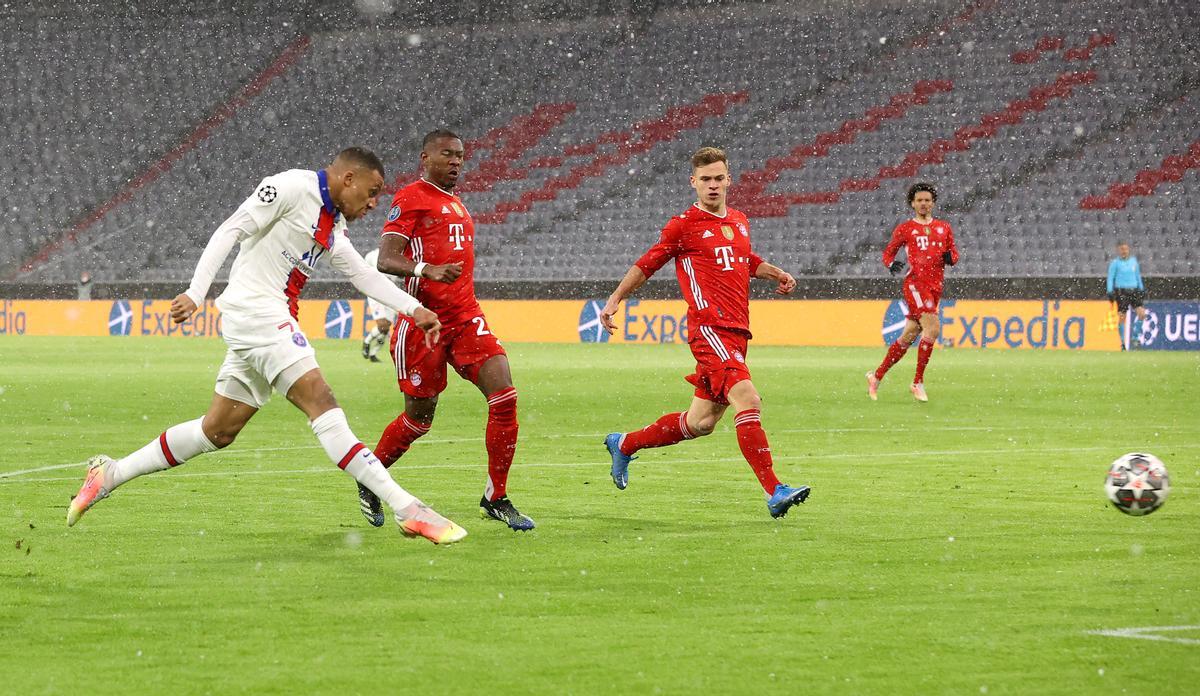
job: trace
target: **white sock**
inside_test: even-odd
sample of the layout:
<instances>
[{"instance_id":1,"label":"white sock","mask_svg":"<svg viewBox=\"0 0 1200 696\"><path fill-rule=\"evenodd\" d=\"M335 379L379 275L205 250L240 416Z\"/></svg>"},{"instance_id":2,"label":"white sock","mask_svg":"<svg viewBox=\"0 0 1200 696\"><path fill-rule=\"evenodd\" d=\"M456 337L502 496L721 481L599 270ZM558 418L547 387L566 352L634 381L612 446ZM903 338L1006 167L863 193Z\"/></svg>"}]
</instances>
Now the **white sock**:
<instances>
[{"instance_id":1,"label":"white sock","mask_svg":"<svg viewBox=\"0 0 1200 696\"><path fill-rule=\"evenodd\" d=\"M404 509L417 499L396 483L371 450L363 445L355 436L350 429L343 410L335 407L310 422L310 426L331 460L384 501L396 512Z\"/></svg>"},{"instance_id":2,"label":"white sock","mask_svg":"<svg viewBox=\"0 0 1200 696\"><path fill-rule=\"evenodd\" d=\"M369 346L373 344L380 334L377 328L372 328L368 334L364 337L363 342L363 346Z\"/></svg>"},{"instance_id":3,"label":"white sock","mask_svg":"<svg viewBox=\"0 0 1200 696\"><path fill-rule=\"evenodd\" d=\"M110 491L136 477L180 465L195 456L203 453L215 451L217 447L210 442L203 432L201 424L203 419L200 418L173 426L140 449L108 466L106 486Z\"/></svg>"}]
</instances>

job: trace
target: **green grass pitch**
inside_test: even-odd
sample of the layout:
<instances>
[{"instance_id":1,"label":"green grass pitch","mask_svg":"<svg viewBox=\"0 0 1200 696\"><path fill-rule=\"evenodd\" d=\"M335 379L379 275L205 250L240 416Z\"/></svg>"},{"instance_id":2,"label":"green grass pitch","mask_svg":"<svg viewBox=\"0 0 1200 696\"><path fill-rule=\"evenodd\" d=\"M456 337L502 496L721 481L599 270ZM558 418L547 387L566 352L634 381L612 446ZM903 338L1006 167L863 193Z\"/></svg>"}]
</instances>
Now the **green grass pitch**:
<instances>
[{"instance_id":1,"label":"green grass pitch","mask_svg":"<svg viewBox=\"0 0 1200 696\"><path fill-rule=\"evenodd\" d=\"M623 493L611 485L602 436L639 427L688 403L690 358L684 346L509 345L520 401L521 438L510 484L511 498L540 525L522 536L476 516L485 474L483 398L459 380L444 394L433 431L391 470L397 481L470 530L465 542L444 548L364 525L350 479L327 461L299 412L277 395L231 448L126 485L68 530L65 506L83 478L82 460L99 451L119 457L205 409L224 346L213 340L0 338L0 660L0 692L13 694L488 693L1191 694L1200 690L1200 360L1195 354L937 351L926 375L931 403L915 404L907 390L915 354L894 368L875 404L866 398L863 376L884 350L752 347L750 357L780 478L814 487L808 503L773 521L726 420L710 438L641 453ZM318 357L358 436L370 446L401 404L389 364L367 364L353 342L318 341ZM1172 496L1163 509L1146 518L1129 518L1107 505L1100 487L1109 461L1138 449L1159 455L1172 473ZM1156 641L1101 635L1093 631L1180 626Z\"/></svg>"}]
</instances>

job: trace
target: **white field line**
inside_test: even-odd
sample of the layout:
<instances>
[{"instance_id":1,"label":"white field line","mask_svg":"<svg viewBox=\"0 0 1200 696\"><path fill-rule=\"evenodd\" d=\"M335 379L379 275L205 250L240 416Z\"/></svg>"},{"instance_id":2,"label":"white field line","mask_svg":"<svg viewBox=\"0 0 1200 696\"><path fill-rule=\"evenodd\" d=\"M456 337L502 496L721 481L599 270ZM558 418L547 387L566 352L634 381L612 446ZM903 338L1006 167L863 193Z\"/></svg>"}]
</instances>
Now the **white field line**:
<instances>
[{"instance_id":1,"label":"white field line","mask_svg":"<svg viewBox=\"0 0 1200 696\"><path fill-rule=\"evenodd\" d=\"M991 426L939 426L923 428L922 432L995 432L999 434L1039 431L1044 428L1030 427L1001 429ZM217 455L221 458L254 456L266 452L320 450L321 445L299 445L291 446L224 450ZM826 433L891 433L887 428L771 428L768 432L821 434ZM8 472L0 472L0 482L8 478L36 473L81 467L87 462L77 462L52 465ZM420 440L424 444L448 444L468 442L481 442L485 439L480 437L432 438L425 437ZM570 433L558 435L543 435L538 438L548 440L565 439L601 439L603 435L591 433L587 434ZM1036 451L1046 452L1067 451L1096 451L1108 448L1065 448L1061 449L1041 449ZM1184 426L1160 425L1143 426L1163 430L1179 428ZM1011 450L969 450L962 453L973 453L1002 452ZM859 455L848 454L844 455L829 455L829 458L845 458ZM942 452L929 452L925 454L947 454ZM869 456L899 456L885 454ZM783 460L789 457L776 457ZM527 435L523 439L532 437Z\"/></svg>"},{"instance_id":2,"label":"white field line","mask_svg":"<svg viewBox=\"0 0 1200 696\"><path fill-rule=\"evenodd\" d=\"M1114 637L1138 639L1167 642L1191 645L1200 645L1200 639L1158 635L1163 632L1195 630L1200 632L1200 625L1188 625L1183 626L1139 627L1131 628L1096 630L1086 632L1087 634Z\"/></svg>"},{"instance_id":3,"label":"white field line","mask_svg":"<svg viewBox=\"0 0 1200 696\"><path fill-rule=\"evenodd\" d=\"M773 457L777 461L816 461L858 459L871 460L889 458L923 458L931 456L953 457L975 455L1012 454L1016 445L1006 448L943 450L912 452L833 453L816 455L788 455ZM338 471L331 464L323 467L286 470L240 470L205 472L183 471L172 472L171 477L228 477L246 475L282 475L320 473ZM82 467L83 463L69 463L18 472L0 473L0 483L26 483L72 481L78 480L79 476L63 477L14 479L18 474L37 473L74 467ZM593 462L529 462L517 464L518 468L560 468L593 467L601 469L608 464L602 457ZM401 465L396 467L396 471L413 470L439 470L472 469L484 466L481 462L466 463ZM1110 451L1112 447L1065 447L1061 448L1042 448L1022 451L1035 454L1044 453ZM687 465L713 463L742 462L740 457L688 459L672 459L669 463ZM1175 448L1200 449L1199 443L1191 445L1176 445ZM251 453L263 450L245 450Z\"/></svg>"}]
</instances>

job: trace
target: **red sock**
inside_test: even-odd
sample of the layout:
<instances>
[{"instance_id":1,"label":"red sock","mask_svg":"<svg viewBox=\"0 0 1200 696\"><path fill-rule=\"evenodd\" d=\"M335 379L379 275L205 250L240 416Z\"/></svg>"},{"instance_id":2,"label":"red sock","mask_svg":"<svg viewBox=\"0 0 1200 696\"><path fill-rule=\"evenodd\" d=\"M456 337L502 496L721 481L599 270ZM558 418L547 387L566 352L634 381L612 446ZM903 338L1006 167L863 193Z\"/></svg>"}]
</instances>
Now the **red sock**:
<instances>
[{"instance_id":1,"label":"red sock","mask_svg":"<svg viewBox=\"0 0 1200 696\"><path fill-rule=\"evenodd\" d=\"M780 483L773 470L773 465L768 440L760 421L760 411L756 409L750 409L737 413L734 420L739 447L766 492L769 496Z\"/></svg>"},{"instance_id":2,"label":"red sock","mask_svg":"<svg viewBox=\"0 0 1200 696\"><path fill-rule=\"evenodd\" d=\"M387 469L406 452L414 441L429 431L432 423L422 423L409 417L407 413L403 413L387 426L374 450L377 457Z\"/></svg>"},{"instance_id":3,"label":"red sock","mask_svg":"<svg viewBox=\"0 0 1200 696\"><path fill-rule=\"evenodd\" d=\"M925 369L934 348L934 340L922 337L918 345L917 362L917 366L913 384L923 384L923 377Z\"/></svg>"},{"instance_id":4,"label":"red sock","mask_svg":"<svg viewBox=\"0 0 1200 696\"><path fill-rule=\"evenodd\" d=\"M904 357L909 346L902 345L900 339L898 339L890 345L883 361L875 372L876 379L882 380L884 376L891 367Z\"/></svg>"},{"instance_id":5,"label":"red sock","mask_svg":"<svg viewBox=\"0 0 1200 696\"><path fill-rule=\"evenodd\" d=\"M513 386L494 393L488 397L489 412L485 435L486 448L488 453L488 481L485 491L485 497L489 500L495 500L505 495L508 474L515 452L518 432L517 409L517 390Z\"/></svg>"},{"instance_id":6,"label":"red sock","mask_svg":"<svg viewBox=\"0 0 1200 696\"><path fill-rule=\"evenodd\" d=\"M620 451L627 455L631 455L641 449L673 445L685 439L692 439L693 435L689 430L686 423L686 413L678 412L665 415L643 429L625 434L619 446Z\"/></svg>"}]
</instances>

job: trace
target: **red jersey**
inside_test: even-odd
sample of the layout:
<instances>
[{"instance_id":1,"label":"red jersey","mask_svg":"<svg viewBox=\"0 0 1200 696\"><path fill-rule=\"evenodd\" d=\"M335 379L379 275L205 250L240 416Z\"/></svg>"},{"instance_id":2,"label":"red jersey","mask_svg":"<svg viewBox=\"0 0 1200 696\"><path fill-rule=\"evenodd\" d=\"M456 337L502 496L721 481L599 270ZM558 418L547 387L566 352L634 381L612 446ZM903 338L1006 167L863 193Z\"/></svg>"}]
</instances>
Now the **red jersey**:
<instances>
[{"instance_id":1,"label":"red jersey","mask_svg":"<svg viewBox=\"0 0 1200 696\"><path fill-rule=\"evenodd\" d=\"M675 258L676 273L682 294L689 307L687 319L690 335L695 336L700 326L722 327L741 331L749 335L749 281L764 260L751 250L748 218L739 211L728 207L724 216L715 215L694 204L687 211L671 219L662 230L660 241L653 246L635 263L649 278L669 260Z\"/></svg>"},{"instance_id":2,"label":"red jersey","mask_svg":"<svg viewBox=\"0 0 1200 696\"><path fill-rule=\"evenodd\" d=\"M889 267L894 261L901 246L906 246L908 262L910 268L906 275L921 283L934 287L940 288L943 283L945 261L943 259L944 252L949 251L953 262L957 264L959 257L951 226L945 221L934 218L927 223L920 223L913 219L906 220L895 227L890 241L885 248L883 254L883 264Z\"/></svg>"},{"instance_id":3,"label":"red jersey","mask_svg":"<svg viewBox=\"0 0 1200 696\"><path fill-rule=\"evenodd\" d=\"M443 283L415 277L406 279L405 289L427 308L435 312L444 326L448 327L467 322L482 314L475 293L473 276L474 264L474 225L471 216L458 196L420 178L395 194L382 235L398 234L410 242L404 255L417 263L440 264L463 262L462 275L452 283Z\"/></svg>"}]
</instances>

